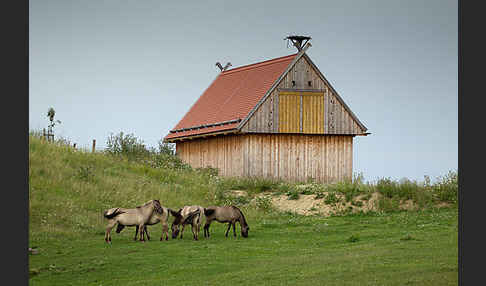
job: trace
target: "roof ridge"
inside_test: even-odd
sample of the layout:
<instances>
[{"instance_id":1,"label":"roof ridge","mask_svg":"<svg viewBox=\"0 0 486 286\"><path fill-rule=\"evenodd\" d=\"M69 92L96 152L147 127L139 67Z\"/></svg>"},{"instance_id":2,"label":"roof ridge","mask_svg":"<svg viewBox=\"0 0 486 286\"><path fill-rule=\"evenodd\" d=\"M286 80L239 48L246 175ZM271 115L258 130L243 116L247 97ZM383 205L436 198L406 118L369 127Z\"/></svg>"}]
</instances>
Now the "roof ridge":
<instances>
[{"instance_id":1,"label":"roof ridge","mask_svg":"<svg viewBox=\"0 0 486 286\"><path fill-rule=\"evenodd\" d=\"M225 75L230 74L236 72L243 71L252 68L259 67L274 63L283 61L288 59L288 58L296 56L299 53L297 53L289 55L280 57L267 60L255 63L242 66L238 67L225 71L222 72L221 75Z\"/></svg>"}]
</instances>

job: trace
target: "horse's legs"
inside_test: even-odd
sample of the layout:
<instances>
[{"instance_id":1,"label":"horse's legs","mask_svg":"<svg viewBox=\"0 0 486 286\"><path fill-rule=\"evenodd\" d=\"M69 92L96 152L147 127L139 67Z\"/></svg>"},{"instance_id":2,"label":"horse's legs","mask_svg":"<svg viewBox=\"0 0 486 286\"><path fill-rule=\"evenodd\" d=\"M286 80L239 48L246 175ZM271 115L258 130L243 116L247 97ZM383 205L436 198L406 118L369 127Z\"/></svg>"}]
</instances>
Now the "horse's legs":
<instances>
[{"instance_id":1,"label":"horse's legs","mask_svg":"<svg viewBox=\"0 0 486 286\"><path fill-rule=\"evenodd\" d=\"M162 231L160 241L163 241L163 236L165 232L166 238L167 241L168 239L168 225L166 224L162 224Z\"/></svg>"},{"instance_id":2,"label":"horse's legs","mask_svg":"<svg viewBox=\"0 0 486 286\"><path fill-rule=\"evenodd\" d=\"M195 226L193 222L191 225L191 232L192 230L194 240L197 240L195 229L196 226Z\"/></svg>"},{"instance_id":3,"label":"horse's legs","mask_svg":"<svg viewBox=\"0 0 486 286\"><path fill-rule=\"evenodd\" d=\"M140 241L144 242L145 241L144 236L144 225L143 223L139 225L138 228L138 232L140 236Z\"/></svg>"},{"instance_id":4,"label":"horse's legs","mask_svg":"<svg viewBox=\"0 0 486 286\"><path fill-rule=\"evenodd\" d=\"M233 228L234 237L236 237L235 226L236 222L232 222Z\"/></svg>"},{"instance_id":5,"label":"horse's legs","mask_svg":"<svg viewBox=\"0 0 486 286\"><path fill-rule=\"evenodd\" d=\"M106 228L105 237L105 241L108 243L112 242L111 241L111 229L115 226L117 222L114 220L111 221L110 220Z\"/></svg>"},{"instance_id":6,"label":"horse's legs","mask_svg":"<svg viewBox=\"0 0 486 286\"><path fill-rule=\"evenodd\" d=\"M151 240L150 239L148 232L146 224L144 227L144 231L147 237L147 240Z\"/></svg>"},{"instance_id":7,"label":"horse's legs","mask_svg":"<svg viewBox=\"0 0 486 286\"><path fill-rule=\"evenodd\" d=\"M182 228L180 234L180 239L184 238L183 237L183 234L185 226L185 224L182 224Z\"/></svg>"},{"instance_id":8,"label":"horse's legs","mask_svg":"<svg viewBox=\"0 0 486 286\"><path fill-rule=\"evenodd\" d=\"M137 239L137 235L139 230L139 226L137 225L136 224L136 228L134 240L135 242Z\"/></svg>"},{"instance_id":9,"label":"horse's legs","mask_svg":"<svg viewBox=\"0 0 486 286\"><path fill-rule=\"evenodd\" d=\"M227 237L228 236L228 232L229 232L231 226L231 222L229 222L228 225L227 232L226 230L225 236Z\"/></svg>"},{"instance_id":10,"label":"horse's legs","mask_svg":"<svg viewBox=\"0 0 486 286\"><path fill-rule=\"evenodd\" d=\"M209 237L209 229L210 223L208 223L207 220L203 228L204 233L204 237Z\"/></svg>"}]
</instances>

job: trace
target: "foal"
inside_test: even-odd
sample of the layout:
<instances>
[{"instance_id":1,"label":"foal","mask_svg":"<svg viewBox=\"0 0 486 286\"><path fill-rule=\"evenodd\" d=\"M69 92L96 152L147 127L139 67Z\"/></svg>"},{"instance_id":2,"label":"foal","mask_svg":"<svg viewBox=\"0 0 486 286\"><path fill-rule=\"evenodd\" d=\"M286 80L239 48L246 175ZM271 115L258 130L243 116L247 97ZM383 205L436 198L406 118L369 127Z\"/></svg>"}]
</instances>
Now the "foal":
<instances>
[{"instance_id":1,"label":"foal","mask_svg":"<svg viewBox=\"0 0 486 286\"><path fill-rule=\"evenodd\" d=\"M198 240L199 233L201 224L201 217L204 212L204 208L200 206L195 205L193 206L185 206L177 211L170 210L171 213L175 218L171 226L172 234L172 239L177 238L179 231L179 226L182 225L182 230L179 232L181 233L180 237L182 240L184 230L186 224L190 224L194 239L194 240Z\"/></svg>"},{"instance_id":2,"label":"foal","mask_svg":"<svg viewBox=\"0 0 486 286\"><path fill-rule=\"evenodd\" d=\"M215 206L211 206L204 209L204 213L206 217L206 222L204 226L204 236L209 238L210 235L209 230L210 225L213 220L215 220L221 223L225 223L228 222L228 227L225 236L227 237L231 226L233 226L233 233L236 238L235 225L238 220L241 230L241 234L244 238L248 237L248 232L250 228L246 221L244 216L240 209L234 206L221 206L223 207Z\"/></svg>"}]
</instances>

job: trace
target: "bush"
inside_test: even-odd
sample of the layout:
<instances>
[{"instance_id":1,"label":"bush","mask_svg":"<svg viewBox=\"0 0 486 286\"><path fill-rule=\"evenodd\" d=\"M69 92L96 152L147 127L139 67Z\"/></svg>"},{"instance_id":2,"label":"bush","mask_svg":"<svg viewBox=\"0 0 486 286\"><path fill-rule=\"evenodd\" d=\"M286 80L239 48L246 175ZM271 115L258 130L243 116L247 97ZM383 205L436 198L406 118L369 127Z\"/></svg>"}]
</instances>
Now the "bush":
<instances>
[{"instance_id":1,"label":"bush","mask_svg":"<svg viewBox=\"0 0 486 286\"><path fill-rule=\"evenodd\" d=\"M438 182L432 186L434 192L439 200L447 202L456 203L458 199L458 173L455 171L450 171L444 176L438 176Z\"/></svg>"},{"instance_id":2,"label":"bush","mask_svg":"<svg viewBox=\"0 0 486 286\"><path fill-rule=\"evenodd\" d=\"M132 134L125 134L122 132L116 135L112 134L108 137L107 142L107 146L104 151L112 155L119 155L124 156L130 160L140 159L149 156L152 152L146 148L142 140L140 140Z\"/></svg>"},{"instance_id":3,"label":"bush","mask_svg":"<svg viewBox=\"0 0 486 286\"><path fill-rule=\"evenodd\" d=\"M178 170L189 170L193 169L188 164L184 163L181 159L174 155L170 155L163 153L159 153L161 154L153 154L148 158L146 159L145 163L148 165L153 168L162 168Z\"/></svg>"},{"instance_id":4,"label":"bush","mask_svg":"<svg viewBox=\"0 0 486 286\"><path fill-rule=\"evenodd\" d=\"M169 143L165 142L164 143L162 139L160 141L159 139L158 145L159 151L158 149L159 154L174 155L175 155L175 144L173 143Z\"/></svg>"},{"instance_id":5,"label":"bush","mask_svg":"<svg viewBox=\"0 0 486 286\"><path fill-rule=\"evenodd\" d=\"M388 198L392 198L394 195L395 191L397 188L397 184L389 178L381 178L383 179L379 179L376 185L376 187L377 191L383 195Z\"/></svg>"}]
</instances>

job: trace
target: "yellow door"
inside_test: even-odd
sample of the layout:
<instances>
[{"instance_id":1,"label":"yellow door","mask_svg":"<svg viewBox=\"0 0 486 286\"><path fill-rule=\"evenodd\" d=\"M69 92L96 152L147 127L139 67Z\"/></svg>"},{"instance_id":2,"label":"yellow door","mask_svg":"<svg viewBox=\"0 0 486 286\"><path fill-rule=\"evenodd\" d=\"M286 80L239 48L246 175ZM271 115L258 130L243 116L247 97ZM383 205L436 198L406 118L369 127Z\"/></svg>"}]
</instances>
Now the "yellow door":
<instances>
[{"instance_id":1,"label":"yellow door","mask_svg":"<svg viewBox=\"0 0 486 286\"><path fill-rule=\"evenodd\" d=\"M324 93L308 92L302 92L302 128L303 133L311 134L320 133L324 133Z\"/></svg>"},{"instance_id":2,"label":"yellow door","mask_svg":"<svg viewBox=\"0 0 486 286\"><path fill-rule=\"evenodd\" d=\"M296 92L281 92L279 95L279 132L284 133L300 133L300 116L301 118L300 109L300 93Z\"/></svg>"}]
</instances>

